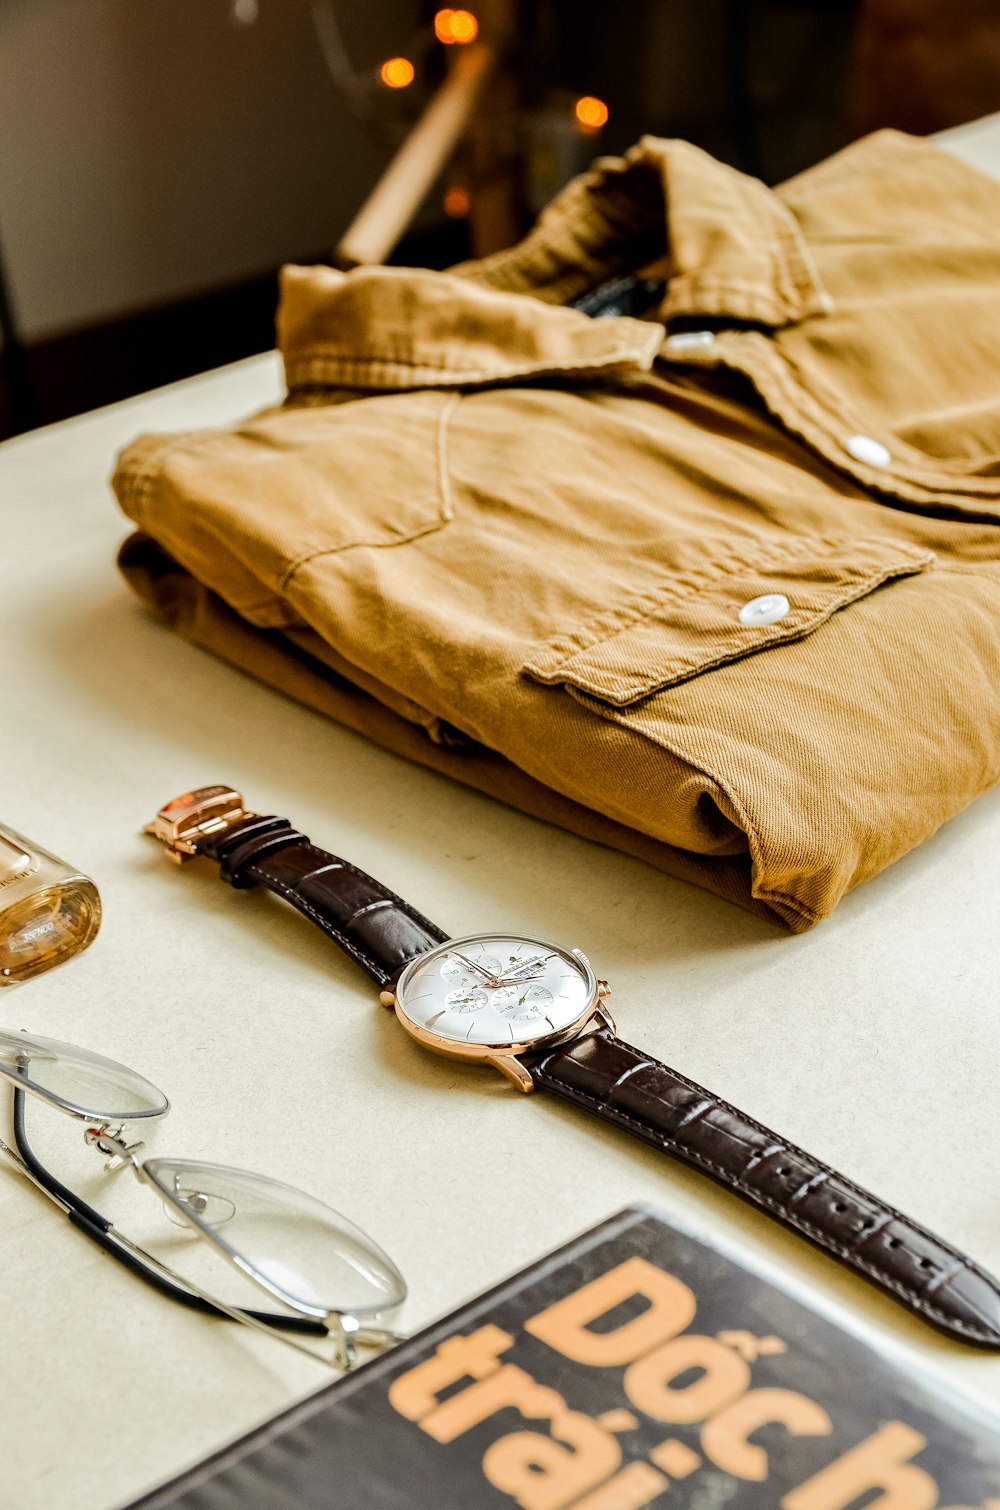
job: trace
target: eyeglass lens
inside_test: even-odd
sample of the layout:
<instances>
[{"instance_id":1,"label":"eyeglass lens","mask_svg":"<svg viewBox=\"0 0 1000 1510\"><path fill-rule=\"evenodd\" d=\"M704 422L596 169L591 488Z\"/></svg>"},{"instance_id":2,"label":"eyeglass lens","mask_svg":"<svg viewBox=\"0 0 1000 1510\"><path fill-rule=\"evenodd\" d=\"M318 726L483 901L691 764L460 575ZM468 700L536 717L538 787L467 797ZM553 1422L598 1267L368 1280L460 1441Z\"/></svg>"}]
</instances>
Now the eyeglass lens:
<instances>
[{"instance_id":1,"label":"eyeglass lens","mask_svg":"<svg viewBox=\"0 0 1000 1510\"><path fill-rule=\"evenodd\" d=\"M405 1297L405 1282L393 1263L372 1240L336 1211L296 1188L256 1174L197 1161L155 1158L144 1161L143 1171L163 1197L167 1208L210 1240L220 1254L244 1268L247 1263L278 1299L323 1311L370 1317L399 1305Z\"/></svg>"},{"instance_id":2,"label":"eyeglass lens","mask_svg":"<svg viewBox=\"0 0 1000 1510\"><path fill-rule=\"evenodd\" d=\"M0 1032L0 1071L62 1109L109 1123L163 1115L169 1108L169 1101L156 1086L126 1066L74 1045L21 1033Z\"/></svg>"}]
</instances>

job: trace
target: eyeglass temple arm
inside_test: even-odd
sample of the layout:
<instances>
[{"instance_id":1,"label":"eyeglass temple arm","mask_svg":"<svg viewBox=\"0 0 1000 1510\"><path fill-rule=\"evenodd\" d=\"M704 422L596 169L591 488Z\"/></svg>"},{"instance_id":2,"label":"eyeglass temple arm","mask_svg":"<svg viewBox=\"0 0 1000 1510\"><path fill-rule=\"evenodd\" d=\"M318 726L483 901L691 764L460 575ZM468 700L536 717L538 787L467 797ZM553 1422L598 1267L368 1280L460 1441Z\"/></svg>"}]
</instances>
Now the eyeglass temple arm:
<instances>
[{"instance_id":1,"label":"eyeglass temple arm","mask_svg":"<svg viewBox=\"0 0 1000 1510\"><path fill-rule=\"evenodd\" d=\"M111 1222L54 1177L41 1163L28 1143L25 1125L25 1092L15 1087L13 1094L13 1138L17 1155L34 1182L60 1206L74 1226L122 1266L161 1293L194 1311L226 1320L239 1319L210 1301L173 1283L122 1246ZM328 1333L322 1322L307 1318L247 1310L244 1315L269 1328L315 1336L325 1337Z\"/></svg>"},{"instance_id":2,"label":"eyeglass temple arm","mask_svg":"<svg viewBox=\"0 0 1000 1510\"><path fill-rule=\"evenodd\" d=\"M90 1226L105 1232L111 1230L112 1224L67 1187L61 1184L40 1162L27 1141L25 1123L25 1091L15 1088L13 1094L13 1111L12 1120L13 1136L16 1152L29 1175L51 1198L67 1209L66 1215L77 1214L84 1218Z\"/></svg>"}]
</instances>

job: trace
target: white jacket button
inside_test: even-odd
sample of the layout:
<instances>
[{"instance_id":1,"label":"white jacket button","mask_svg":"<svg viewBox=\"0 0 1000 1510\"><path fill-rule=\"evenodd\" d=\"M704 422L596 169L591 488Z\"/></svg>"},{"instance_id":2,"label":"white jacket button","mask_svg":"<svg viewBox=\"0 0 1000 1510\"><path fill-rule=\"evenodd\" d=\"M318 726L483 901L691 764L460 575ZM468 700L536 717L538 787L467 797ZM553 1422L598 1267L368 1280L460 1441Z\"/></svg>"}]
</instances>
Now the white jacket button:
<instances>
[{"instance_id":1,"label":"white jacket button","mask_svg":"<svg viewBox=\"0 0 1000 1510\"><path fill-rule=\"evenodd\" d=\"M744 604L739 610L738 617L742 624L755 627L768 625L778 621L787 615L790 610L789 600L784 595L776 593L758 596Z\"/></svg>"},{"instance_id":2,"label":"white jacket button","mask_svg":"<svg viewBox=\"0 0 1000 1510\"><path fill-rule=\"evenodd\" d=\"M848 437L844 443L845 450L855 459L865 464L879 468L888 466L892 459L891 453L882 443L871 437L859 434Z\"/></svg>"}]
</instances>

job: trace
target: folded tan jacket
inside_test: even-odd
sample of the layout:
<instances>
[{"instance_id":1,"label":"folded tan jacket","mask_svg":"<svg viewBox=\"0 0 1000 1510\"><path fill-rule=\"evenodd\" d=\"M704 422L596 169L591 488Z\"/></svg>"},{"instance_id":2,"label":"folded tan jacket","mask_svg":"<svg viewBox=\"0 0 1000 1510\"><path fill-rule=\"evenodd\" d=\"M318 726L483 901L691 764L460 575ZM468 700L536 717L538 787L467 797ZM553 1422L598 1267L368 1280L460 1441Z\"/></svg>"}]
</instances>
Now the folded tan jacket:
<instances>
[{"instance_id":1,"label":"folded tan jacket","mask_svg":"<svg viewBox=\"0 0 1000 1510\"><path fill-rule=\"evenodd\" d=\"M287 402L230 431L142 438L123 453L113 485L138 530L123 546L121 565L134 588L181 634L385 745L502 799L694 881L799 932L829 912L842 895L924 839L998 777L1000 755L1000 186L922 141L885 131L772 191L680 142L649 139L570 184L519 247L446 273L394 268L286 268L278 329L288 382ZM611 280L639 273L665 281L651 318L592 316L570 305Z\"/></svg>"}]
</instances>

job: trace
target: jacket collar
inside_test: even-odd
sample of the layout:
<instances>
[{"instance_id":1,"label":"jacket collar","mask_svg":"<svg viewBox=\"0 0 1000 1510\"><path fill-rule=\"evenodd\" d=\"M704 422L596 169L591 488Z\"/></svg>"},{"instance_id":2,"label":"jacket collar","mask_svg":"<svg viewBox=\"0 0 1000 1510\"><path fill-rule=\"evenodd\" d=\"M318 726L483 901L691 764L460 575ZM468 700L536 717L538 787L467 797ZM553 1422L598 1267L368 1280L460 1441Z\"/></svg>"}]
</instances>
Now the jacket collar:
<instances>
[{"instance_id":1,"label":"jacket collar","mask_svg":"<svg viewBox=\"0 0 1000 1510\"><path fill-rule=\"evenodd\" d=\"M568 186L547 208L528 237L512 249L443 272L383 267L359 268L348 274L324 267L284 269L277 330L290 390L331 385L369 390L478 384L546 374L584 375L651 366L663 341L662 325L620 317L595 320L565 305L612 277L654 270L667 281L658 321L691 316L752 323L776 330L832 308L794 216L770 189L684 142L645 138L622 159L604 159Z\"/></svg>"},{"instance_id":2,"label":"jacket collar","mask_svg":"<svg viewBox=\"0 0 1000 1510\"><path fill-rule=\"evenodd\" d=\"M574 180L542 214L531 234L517 246L476 263L461 264L454 272L487 286L528 293L559 304L566 304L610 277L636 273L656 263L669 280L661 316L704 315L747 321L775 328L826 311L832 307L795 218L771 189L683 141L645 137L621 159L599 159L591 171Z\"/></svg>"}]
</instances>

